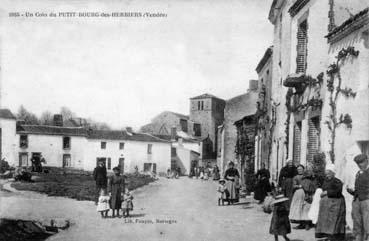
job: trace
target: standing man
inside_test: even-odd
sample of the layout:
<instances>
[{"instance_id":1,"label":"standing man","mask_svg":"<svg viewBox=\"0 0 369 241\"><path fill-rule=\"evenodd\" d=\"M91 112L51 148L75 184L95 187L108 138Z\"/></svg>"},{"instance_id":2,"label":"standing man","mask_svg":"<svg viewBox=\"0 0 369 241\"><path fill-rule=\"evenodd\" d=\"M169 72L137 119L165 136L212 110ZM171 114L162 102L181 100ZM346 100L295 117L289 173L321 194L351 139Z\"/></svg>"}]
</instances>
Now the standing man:
<instances>
[{"instance_id":1,"label":"standing man","mask_svg":"<svg viewBox=\"0 0 369 241\"><path fill-rule=\"evenodd\" d=\"M101 189L106 189L107 187L107 171L105 165L103 161L98 161L98 165L97 166L94 170L93 175L94 179L96 182L96 194L95 203L97 206L98 199Z\"/></svg>"},{"instance_id":2,"label":"standing man","mask_svg":"<svg viewBox=\"0 0 369 241\"><path fill-rule=\"evenodd\" d=\"M356 176L355 183L355 188L354 190L348 187L347 190L350 194L354 196L352 207L353 228L353 232L355 237L355 241L369 241L369 166L368 157L364 154L358 154L354 159L360 169Z\"/></svg>"}]
</instances>

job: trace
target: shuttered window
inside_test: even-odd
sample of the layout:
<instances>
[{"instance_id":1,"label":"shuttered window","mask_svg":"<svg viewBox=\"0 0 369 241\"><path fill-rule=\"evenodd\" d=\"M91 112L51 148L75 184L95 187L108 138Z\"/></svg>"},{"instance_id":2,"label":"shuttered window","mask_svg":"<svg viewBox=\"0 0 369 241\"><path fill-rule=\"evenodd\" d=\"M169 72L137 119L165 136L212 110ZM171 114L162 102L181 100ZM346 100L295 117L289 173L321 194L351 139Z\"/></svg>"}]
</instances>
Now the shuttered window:
<instances>
[{"instance_id":1,"label":"shuttered window","mask_svg":"<svg viewBox=\"0 0 369 241\"><path fill-rule=\"evenodd\" d=\"M308 38L307 33L307 19L299 24L297 34L297 48L296 67L296 73L305 73L307 66L307 42Z\"/></svg>"},{"instance_id":2,"label":"shuttered window","mask_svg":"<svg viewBox=\"0 0 369 241\"><path fill-rule=\"evenodd\" d=\"M311 164L313 160L314 155L319 151L319 147L320 145L319 141L320 129L320 124L319 117L313 117L308 120L308 140L307 147L308 151L307 156L307 163Z\"/></svg>"},{"instance_id":3,"label":"shuttered window","mask_svg":"<svg viewBox=\"0 0 369 241\"><path fill-rule=\"evenodd\" d=\"M294 127L294 135L293 152L293 159L295 163L300 163L301 147L301 131L302 125L301 121L296 123Z\"/></svg>"}]
</instances>

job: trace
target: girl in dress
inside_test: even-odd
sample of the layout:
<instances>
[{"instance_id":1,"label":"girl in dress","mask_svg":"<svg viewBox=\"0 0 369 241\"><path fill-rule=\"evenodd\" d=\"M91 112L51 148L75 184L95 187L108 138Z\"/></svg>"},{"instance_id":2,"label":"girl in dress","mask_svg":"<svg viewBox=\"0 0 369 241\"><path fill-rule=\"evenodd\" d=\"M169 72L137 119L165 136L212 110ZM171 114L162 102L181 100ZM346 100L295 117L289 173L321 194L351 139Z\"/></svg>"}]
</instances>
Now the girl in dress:
<instances>
[{"instance_id":1,"label":"girl in dress","mask_svg":"<svg viewBox=\"0 0 369 241\"><path fill-rule=\"evenodd\" d=\"M269 233L275 236L275 241L278 241L278 237L279 235L283 236L286 241L287 241L291 240L286 236L291 232L291 228L290 223L288 216L289 212L289 199L287 198L282 194L275 197L275 199L272 203L274 206Z\"/></svg>"},{"instance_id":2,"label":"girl in dress","mask_svg":"<svg viewBox=\"0 0 369 241\"><path fill-rule=\"evenodd\" d=\"M122 206L123 217L129 217L129 211L132 211L133 209L133 204L132 199L133 201L133 196L131 194L128 189L127 189L122 199L123 199Z\"/></svg>"},{"instance_id":3,"label":"girl in dress","mask_svg":"<svg viewBox=\"0 0 369 241\"><path fill-rule=\"evenodd\" d=\"M219 185L217 190L219 195L218 200L218 206L220 206L221 202L223 206L224 205L224 201L228 201L228 204L229 204L228 198L229 200L229 191L227 190L226 183L224 179L220 179L219 181Z\"/></svg>"},{"instance_id":4,"label":"girl in dress","mask_svg":"<svg viewBox=\"0 0 369 241\"><path fill-rule=\"evenodd\" d=\"M99 199L98 197L97 211L101 213L101 217L104 218L106 218L108 214L109 208L110 210L109 204L110 196L107 194L106 189L101 189Z\"/></svg>"}]
</instances>

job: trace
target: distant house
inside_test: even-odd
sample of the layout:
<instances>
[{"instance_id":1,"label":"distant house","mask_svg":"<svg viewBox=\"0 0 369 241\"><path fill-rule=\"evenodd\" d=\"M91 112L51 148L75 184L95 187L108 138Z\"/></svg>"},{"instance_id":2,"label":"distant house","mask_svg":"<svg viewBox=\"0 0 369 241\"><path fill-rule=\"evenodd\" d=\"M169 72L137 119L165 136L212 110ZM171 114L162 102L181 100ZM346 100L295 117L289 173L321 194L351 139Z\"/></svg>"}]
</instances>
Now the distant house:
<instances>
[{"instance_id":1,"label":"distant house","mask_svg":"<svg viewBox=\"0 0 369 241\"><path fill-rule=\"evenodd\" d=\"M12 114L10 110L6 109L0 109L0 158L1 160L5 160L9 163L14 163L15 158L16 158L14 154L15 147L16 123L16 119L14 115Z\"/></svg>"},{"instance_id":2,"label":"distant house","mask_svg":"<svg viewBox=\"0 0 369 241\"><path fill-rule=\"evenodd\" d=\"M32 158L37 159L43 156L46 160L46 166L92 170L95 168L98 161L104 161L109 172L113 167L118 166L126 172L134 172L136 165L140 171L145 172L164 173L171 164L171 144L170 142L148 134L134 133L124 130L107 131L105 130L96 130L80 127L75 127L31 125L23 125L21 124L17 126L16 135L14 133L15 146L17 146L14 151L15 155L19 157L17 162L14 158L12 164L16 166L30 166Z\"/></svg>"},{"instance_id":3,"label":"distant house","mask_svg":"<svg viewBox=\"0 0 369 241\"><path fill-rule=\"evenodd\" d=\"M231 161L235 162L237 168L241 171L241 163L236 154L236 148L238 137L236 122L241 120L246 116L251 116L256 114L256 104L258 96L258 80L251 80L249 90L247 93L234 97L226 101L224 112L224 121L222 125L218 128L218 134L221 138L218 139L219 146L218 151L217 160L219 168L223 172L226 170L228 162Z\"/></svg>"}]
</instances>

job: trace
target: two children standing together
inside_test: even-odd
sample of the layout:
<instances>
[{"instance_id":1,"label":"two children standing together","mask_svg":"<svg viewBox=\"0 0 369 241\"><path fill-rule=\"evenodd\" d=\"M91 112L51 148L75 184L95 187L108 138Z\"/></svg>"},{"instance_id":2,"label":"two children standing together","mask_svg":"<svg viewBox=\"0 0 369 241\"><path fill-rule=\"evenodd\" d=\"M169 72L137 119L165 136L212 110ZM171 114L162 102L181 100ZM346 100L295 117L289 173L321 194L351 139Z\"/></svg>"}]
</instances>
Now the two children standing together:
<instances>
[{"instance_id":1,"label":"two children standing together","mask_svg":"<svg viewBox=\"0 0 369 241\"><path fill-rule=\"evenodd\" d=\"M100 212L102 218L106 218L108 217L108 213L111 208L110 207L110 195L108 194L107 193L106 189L101 189L100 195L98 199L97 210L97 212ZM133 197L131 194L128 189L127 189L125 193L122 196L122 203L121 208L123 213L123 217L129 217L129 212L133 210L133 204L132 199L133 201Z\"/></svg>"}]
</instances>

